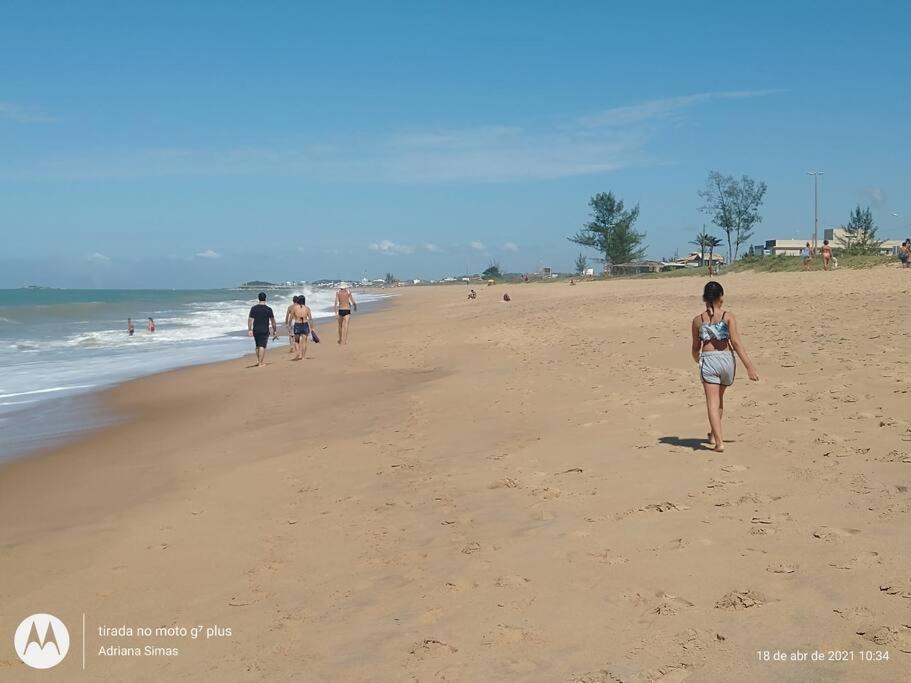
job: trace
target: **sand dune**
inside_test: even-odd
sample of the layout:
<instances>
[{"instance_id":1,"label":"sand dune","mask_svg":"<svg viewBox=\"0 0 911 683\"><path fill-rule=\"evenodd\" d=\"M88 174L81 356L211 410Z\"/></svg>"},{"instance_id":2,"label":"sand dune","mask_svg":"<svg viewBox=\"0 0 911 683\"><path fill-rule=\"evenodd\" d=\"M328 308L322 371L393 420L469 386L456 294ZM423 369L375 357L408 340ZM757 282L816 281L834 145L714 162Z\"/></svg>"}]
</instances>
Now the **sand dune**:
<instances>
[{"instance_id":1,"label":"sand dune","mask_svg":"<svg viewBox=\"0 0 911 683\"><path fill-rule=\"evenodd\" d=\"M10 634L25 614L50 611L69 624L76 649L82 612L89 626L85 672L76 651L46 677L63 680L586 681L704 681L907 680L911 664L911 401L908 308L911 274L893 267L864 271L733 275L721 280L763 381L752 385L742 372L726 401L724 455L704 450L704 399L689 352L688 323L700 309L700 278L483 288L473 303L459 287L407 289L390 310L354 319L350 346L338 348L327 325L306 363L288 363L283 344L270 352L268 368L248 369L249 358L134 381L108 393L110 403L126 420L76 444L0 469L3 629ZM91 630L101 624L230 626L232 636L193 640L101 638ZM179 645L175 657L98 657L100 645ZM763 661L757 651L812 652L852 652L853 661ZM0 654L0 680L31 680L10 647ZM889 651L889 661L860 661L861 651Z\"/></svg>"}]
</instances>

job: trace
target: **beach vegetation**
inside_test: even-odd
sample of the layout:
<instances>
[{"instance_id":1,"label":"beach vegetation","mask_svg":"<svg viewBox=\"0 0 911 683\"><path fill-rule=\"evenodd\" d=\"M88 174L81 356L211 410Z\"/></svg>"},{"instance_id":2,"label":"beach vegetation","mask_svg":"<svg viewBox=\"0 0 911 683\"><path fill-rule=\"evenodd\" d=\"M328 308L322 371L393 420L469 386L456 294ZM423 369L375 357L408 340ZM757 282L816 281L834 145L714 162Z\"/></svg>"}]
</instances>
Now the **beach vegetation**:
<instances>
[{"instance_id":1,"label":"beach vegetation","mask_svg":"<svg viewBox=\"0 0 911 683\"><path fill-rule=\"evenodd\" d=\"M843 227L843 231L838 238L838 246L844 255L869 255L878 254L883 241L877 238L877 228L873 219L871 209L867 207L862 209L859 204L851 213L848 224Z\"/></svg>"},{"instance_id":2,"label":"beach vegetation","mask_svg":"<svg viewBox=\"0 0 911 683\"><path fill-rule=\"evenodd\" d=\"M481 276L485 279L500 279L502 276L500 268L500 264L496 261L491 261L486 269L482 272Z\"/></svg>"},{"instance_id":3,"label":"beach vegetation","mask_svg":"<svg viewBox=\"0 0 911 683\"><path fill-rule=\"evenodd\" d=\"M575 263L575 273L580 275L584 274L588 267L588 260L584 254L580 253L577 257Z\"/></svg>"},{"instance_id":4,"label":"beach vegetation","mask_svg":"<svg viewBox=\"0 0 911 683\"><path fill-rule=\"evenodd\" d=\"M591 220L582 227L575 235L568 237L571 242L594 249L602 255L606 263L613 264L629 263L643 258L647 249L644 244L645 234L636 230L635 225L640 213L638 204L631 209L626 209L623 201L615 197L612 192L601 193L591 196L589 203L591 210Z\"/></svg>"},{"instance_id":5,"label":"beach vegetation","mask_svg":"<svg viewBox=\"0 0 911 683\"><path fill-rule=\"evenodd\" d=\"M726 234L728 249L728 263L732 264L737 258L740 248L748 243L752 237L754 226L763 220L759 211L767 189L765 182L758 182L745 174L739 179L712 170L707 177L705 188L698 193L704 202L700 211L712 217L712 222Z\"/></svg>"},{"instance_id":6,"label":"beach vegetation","mask_svg":"<svg viewBox=\"0 0 911 683\"><path fill-rule=\"evenodd\" d=\"M388 271L385 276L384 281L387 285L394 285L397 281L397 280L394 274Z\"/></svg>"}]
</instances>

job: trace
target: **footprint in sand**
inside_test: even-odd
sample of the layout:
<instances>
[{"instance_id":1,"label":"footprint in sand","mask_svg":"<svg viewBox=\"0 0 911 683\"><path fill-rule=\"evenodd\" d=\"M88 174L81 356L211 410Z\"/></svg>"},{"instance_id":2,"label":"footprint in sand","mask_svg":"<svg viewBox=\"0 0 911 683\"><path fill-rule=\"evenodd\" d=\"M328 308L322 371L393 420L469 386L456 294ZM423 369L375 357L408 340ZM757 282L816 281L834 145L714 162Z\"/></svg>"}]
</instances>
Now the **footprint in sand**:
<instances>
[{"instance_id":1,"label":"footprint in sand","mask_svg":"<svg viewBox=\"0 0 911 683\"><path fill-rule=\"evenodd\" d=\"M458 649L442 641L432 638L428 638L414 644L409 653L422 659L435 656L452 654L458 652Z\"/></svg>"},{"instance_id":2,"label":"footprint in sand","mask_svg":"<svg viewBox=\"0 0 911 683\"><path fill-rule=\"evenodd\" d=\"M715 607L721 609L732 611L738 611L762 606L769 602L768 598L761 593L750 590L745 590L741 591L732 591L724 595L721 599L716 602Z\"/></svg>"},{"instance_id":3,"label":"footprint in sand","mask_svg":"<svg viewBox=\"0 0 911 683\"><path fill-rule=\"evenodd\" d=\"M887 582L880 585L880 591L888 595L901 597L902 598L911 599L911 582L907 579L898 579L898 580Z\"/></svg>"},{"instance_id":4,"label":"footprint in sand","mask_svg":"<svg viewBox=\"0 0 911 683\"><path fill-rule=\"evenodd\" d=\"M496 645L513 644L528 640L533 640L534 636L531 632L519 627L499 623L494 631L485 635L482 639L482 644L487 645Z\"/></svg>"},{"instance_id":5,"label":"footprint in sand","mask_svg":"<svg viewBox=\"0 0 911 683\"><path fill-rule=\"evenodd\" d=\"M855 632L869 641L882 646L896 649L904 653L911 653L911 628L907 625L902 625L898 627L882 626L875 629L860 629Z\"/></svg>"},{"instance_id":6,"label":"footprint in sand","mask_svg":"<svg viewBox=\"0 0 911 683\"><path fill-rule=\"evenodd\" d=\"M530 579L517 575L504 575L496 578L493 585L498 588L502 588L523 587L529 583L530 583Z\"/></svg>"},{"instance_id":7,"label":"footprint in sand","mask_svg":"<svg viewBox=\"0 0 911 683\"><path fill-rule=\"evenodd\" d=\"M874 616L874 612L867 608L862 606L858 607L852 607L840 609L833 609L833 612L842 618L847 620L868 619Z\"/></svg>"},{"instance_id":8,"label":"footprint in sand","mask_svg":"<svg viewBox=\"0 0 911 683\"><path fill-rule=\"evenodd\" d=\"M779 562L775 563L769 564L766 569L767 572L777 574L788 574L795 573L799 568L799 563Z\"/></svg>"},{"instance_id":9,"label":"footprint in sand","mask_svg":"<svg viewBox=\"0 0 911 683\"><path fill-rule=\"evenodd\" d=\"M861 533L858 529L831 527L822 526L814 530L812 535L816 538L829 542L836 542L841 541L851 536Z\"/></svg>"},{"instance_id":10,"label":"footprint in sand","mask_svg":"<svg viewBox=\"0 0 911 683\"><path fill-rule=\"evenodd\" d=\"M661 599L656 606L650 609L651 613L659 615L674 615L687 608L693 607L695 604L681 597L661 592L657 596Z\"/></svg>"},{"instance_id":11,"label":"footprint in sand","mask_svg":"<svg viewBox=\"0 0 911 683\"><path fill-rule=\"evenodd\" d=\"M878 552L868 551L844 561L829 563L831 567L843 570L852 570L882 564Z\"/></svg>"},{"instance_id":12,"label":"footprint in sand","mask_svg":"<svg viewBox=\"0 0 911 683\"><path fill-rule=\"evenodd\" d=\"M519 482L512 478L506 477L495 481L488 485L488 489L515 488L519 487Z\"/></svg>"}]
</instances>

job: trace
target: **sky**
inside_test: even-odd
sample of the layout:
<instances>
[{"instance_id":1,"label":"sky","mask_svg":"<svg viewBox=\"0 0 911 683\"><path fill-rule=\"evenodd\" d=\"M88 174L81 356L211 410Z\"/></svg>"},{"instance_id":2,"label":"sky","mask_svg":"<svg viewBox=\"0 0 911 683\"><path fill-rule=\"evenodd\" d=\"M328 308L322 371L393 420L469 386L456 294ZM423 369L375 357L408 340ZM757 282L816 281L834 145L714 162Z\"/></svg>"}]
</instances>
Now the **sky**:
<instances>
[{"instance_id":1,"label":"sky","mask_svg":"<svg viewBox=\"0 0 911 683\"><path fill-rule=\"evenodd\" d=\"M480 271L493 261L510 272L531 272L543 266L568 272L581 248L566 239L587 221L592 194L609 191L641 209L639 223L652 259L687 253L703 222L713 229L698 194L710 170L765 181L769 187L754 240L811 237L813 226L813 168L826 172L820 179L820 229L843 224L855 205L871 206L882 237L911 237L909 85L911 6L903 2L751 3L713 2L266 2L0 2L0 287L223 287L250 280L382 277L429 278Z\"/></svg>"}]
</instances>

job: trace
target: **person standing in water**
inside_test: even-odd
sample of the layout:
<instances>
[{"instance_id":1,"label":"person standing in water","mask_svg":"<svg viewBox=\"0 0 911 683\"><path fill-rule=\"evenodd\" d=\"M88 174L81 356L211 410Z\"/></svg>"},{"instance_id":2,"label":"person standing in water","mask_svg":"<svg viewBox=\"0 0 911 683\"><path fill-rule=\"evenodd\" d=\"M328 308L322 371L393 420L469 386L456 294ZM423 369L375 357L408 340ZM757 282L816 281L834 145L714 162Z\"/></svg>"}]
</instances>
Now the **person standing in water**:
<instances>
[{"instance_id":1,"label":"person standing in water","mask_svg":"<svg viewBox=\"0 0 911 683\"><path fill-rule=\"evenodd\" d=\"M272 309L266 303L266 294L261 291L258 296L258 303L251 308L248 317L248 336L253 337L255 342L255 348L258 368L265 366L264 358L270 334L270 326L273 337L277 337L277 327Z\"/></svg>"},{"instance_id":2,"label":"person standing in water","mask_svg":"<svg viewBox=\"0 0 911 683\"><path fill-rule=\"evenodd\" d=\"M284 322L286 330L287 330L289 339L289 353L293 354L295 351L295 342L293 330L293 319L292 312L299 302L299 296L295 295L292 300L292 304L289 305L286 310L286 314Z\"/></svg>"},{"instance_id":3,"label":"person standing in water","mask_svg":"<svg viewBox=\"0 0 911 683\"><path fill-rule=\"evenodd\" d=\"M149 333L155 333L156 329L156 324L153 318L149 317L148 319L147 328Z\"/></svg>"},{"instance_id":4,"label":"person standing in water","mask_svg":"<svg viewBox=\"0 0 911 683\"><path fill-rule=\"evenodd\" d=\"M717 452L723 452L722 420L724 407L724 395L727 388L733 384L736 370L735 352L745 366L750 380L758 381L759 377L756 369L746 351L741 340L735 316L723 308L724 291L720 283L711 280L704 286L703 299L706 310L694 318L691 325L692 335L692 357L699 367L706 400L709 424L708 443Z\"/></svg>"},{"instance_id":5,"label":"person standing in water","mask_svg":"<svg viewBox=\"0 0 911 683\"><path fill-rule=\"evenodd\" d=\"M349 291L347 283L343 282L340 285L335 298L335 307L338 323L338 344L347 344L348 340L348 334L351 312L357 310L357 305L351 292Z\"/></svg>"},{"instance_id":6,"label":"person standing in water","mask_svg":"<svg viewBox=\"0 0 911 683\"><path fill-rule=\"evenodd\" d=\"M306 304L306 300L305 296L301 295L295 298L296 302L292 309L292 326L293 338L297 354L295 360L300 360L305 359L311 333L317 331L313 322L311 309Z\"/></svg>"},{"instance_id":7,"label":"person standing in water","mask_svg":"<svg viewBox=\"0 0 911 683\"><path fill-rule=\"evenodd\" d=\"M128 336L132 337L133 335L134 337L135 329L134 324L132 320L132 318L128 318Z\"/></svg>"}]
</instances>

